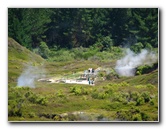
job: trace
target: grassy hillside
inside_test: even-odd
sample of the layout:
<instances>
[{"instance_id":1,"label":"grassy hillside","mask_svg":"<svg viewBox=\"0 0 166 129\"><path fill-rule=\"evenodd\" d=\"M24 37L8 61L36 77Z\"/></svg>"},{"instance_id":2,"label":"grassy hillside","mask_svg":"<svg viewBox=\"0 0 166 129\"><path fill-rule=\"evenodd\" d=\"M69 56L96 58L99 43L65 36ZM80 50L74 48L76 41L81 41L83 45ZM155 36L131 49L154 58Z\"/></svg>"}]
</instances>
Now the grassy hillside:
<instances>
[{"instance_id":1,"label":"grassy hillside","mask_svg":"<svg viewBox=\"0 0 166 129\"><path fill-rule=\"evenodd\" d=\"M119 79L113 81L117 83L120 82L125 81L130 84L134 86L134 85L143 84L143 85L150 84L155 85L157 88L158 84L158 69L155 70L147 74L140 75L138 76L139 75L132 77L122 77Z\"/></svg>"},{"instance_id":2,"label":"grassy hillside","mask_svg":"<svg viewBox=\"0 0 166 129\"><path fill-rule=\"evenodd\" d=\"M17 81L16 80L23 70L25 66L25 65L30 64L34 66L37 65L43 65L41 64L45 62L45 60L43 58L38 55L35 54L29 50L17 43L14 39L10 38L8 38L8 78L9 86L13 81L13 83Z\"/></svg>"},{"instance_id":3,"label":"grassy hillside","mask_svg":"<svg viewBox=\"0 0 166 129\"><path fill-rule=\"evenodd\" d=\"M34 66L42 66L45 70L45 77L55 77L72 76L74 72L76 74L82 72L90 67L94 68L103 67L106 69L114 69L116 61L112 60L106 62L83 60L78 61L48 62L43 59L39 56L33 53L20 45L15 41L9 37L8 42L8 75L9 79L8 94L8 120L11 121L158 121L158 71L157 69L147 74L140 75L132 77L123 77L113 78L106 80L99 80L95 86L74 84L56 83L42 82L35 80L35 88L23 87L17 87L17 79L23 71L26 64L30 64ZM105 76L104 73L100 73L101 77Z\"/></svg>"}]
</instances>

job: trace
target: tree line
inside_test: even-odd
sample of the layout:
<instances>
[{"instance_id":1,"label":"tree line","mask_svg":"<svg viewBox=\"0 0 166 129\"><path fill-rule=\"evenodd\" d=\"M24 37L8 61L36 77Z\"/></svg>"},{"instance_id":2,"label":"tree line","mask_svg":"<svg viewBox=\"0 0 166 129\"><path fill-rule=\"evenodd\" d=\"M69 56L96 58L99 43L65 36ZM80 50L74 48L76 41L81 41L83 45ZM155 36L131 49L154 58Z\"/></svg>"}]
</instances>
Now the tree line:
<instances>
[{"instance_id":1,"label":"tree line","mask_svg":"<svg viewBox=\"0 0 166 129\"><path fill-rule=\"evenodd\" d=\"M56 47L57 49L64 48L70 49L82 46L83 47L89 47L95 44L101 44L104 46L139 46L143 48L146 47L158 47L158 8L8 8L8 36L13 38L22 45L30 49L37 48L43 41L47 44L49 48Z\"/></svg>"}]
</instances>

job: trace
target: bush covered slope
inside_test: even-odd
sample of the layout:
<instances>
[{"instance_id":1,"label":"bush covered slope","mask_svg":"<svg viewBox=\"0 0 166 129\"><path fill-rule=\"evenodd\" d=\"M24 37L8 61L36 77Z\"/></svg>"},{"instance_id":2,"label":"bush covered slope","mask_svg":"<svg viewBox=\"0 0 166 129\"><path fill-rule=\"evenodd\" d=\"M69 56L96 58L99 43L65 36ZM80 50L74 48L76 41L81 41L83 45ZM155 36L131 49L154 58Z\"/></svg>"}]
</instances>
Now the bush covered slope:
<instances>
[{"instance_id":1,"label":"bush covered slope","mask_svg":"<svg viewBox=\"0 0 166 129\"><path fill-rule=\"evenodd\" d=\"M104 121L102 120L109 121L158 121L159 118L158 113L159 106L158 108L158 71L157 69L147 74L139 75L132 77L120 77L103 81L99 81L95 86L73 84L57 83L53 83L41 82L35 81L35 88L23 87L17 87L16 85L18 76L23 72L24 66L30 62L34 66L39 66L44 63L46 71L46 76L56 76L68 74L70 75L74 72L79 72L91 67L98 68L96 67L102 66L114 68L115 60L103 62L91 61L87 60L59 62L48 62L43 59L39 56L33 53L25 48L21 46L16 42L10 38L8 40L8 53L8 75L9 79L8 94L8 120L11 121ZM106 74L101 73L102 77ZM112 77L113 75L108 76Z\"/></svg>"},{"instance_id":2,"label":"bush covered slope","mask_svg":"<svg viewBox=\"0 0 166 129\"><path fill-rule=\"evenodd\" d=\"M41 65L45 60L41 57L40 56L35 54L29 50L22 46L13 39L12 38L8 38L8 81L10 86L10 82L16 82L17 77L18 78L22 71L25 65L31 63L29 64L36 65Z\"/></svg>"}]
</instances>

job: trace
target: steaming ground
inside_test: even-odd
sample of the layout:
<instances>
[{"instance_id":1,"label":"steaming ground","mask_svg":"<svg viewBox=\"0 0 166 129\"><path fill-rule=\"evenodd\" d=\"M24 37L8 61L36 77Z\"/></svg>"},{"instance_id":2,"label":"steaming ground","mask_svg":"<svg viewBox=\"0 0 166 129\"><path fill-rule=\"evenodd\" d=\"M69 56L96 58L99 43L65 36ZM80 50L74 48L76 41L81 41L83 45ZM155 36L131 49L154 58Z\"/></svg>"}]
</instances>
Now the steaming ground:
<instances>
[{"instance_id":1,"label":"steaming ground","mask_svg":"<svg viewBox=\"0 0 166 129\"><path fill-rule=\"evenodd\" d=\"M135 74L136 68L139 66L143 65L147 65L151 66L153 63L157 62L157 55L153 52L149 51L145 49L142 49L140 53L137 54L132 51L129 49L126 50L126 54L122 59L118 60L117 60L115 68L116 72L121 76L134 76Z\"/></svg>"},{"instance_id":2,"label":"steaming ground","mask_svg":"<svg viewBox=\"0 0 166 129\"><path fill-rule=\"evenodd\" d=\"M134 76L136 71L136 69L138 66L145 65L153 65L156 61L157 63L157 55L153 52L146 50L145 49L141 50L141 52L137 54L130 50L131 49L126 49L126 55L122 58L116 62L115 71L121 76ZM58 83L63 80L59 79L57 80L55 79L43 79L41 78L45 78L45 70L42 68L38 66L33 66L30 64L26 66L24 70L19 77L17 82L17 86L27 86L33 88L35 88L35 84L34 82L39 79L41 81L45 80L46 81L53 83ZM62 81L65 83L82 84L89 84L89 82L85 80L86 81L78 81L75 79L66 79ZM105 70L108 72L109 72L109 70ZM96 71L98 71L97 68Z\"/></svg>"},{"instance_id":3,"label":"steaming ground","mask_svg":"<svg viewBox=\"0 0 166 129\"><path fill-rule=\"evenodd\" d=\"M41 68L36 66L28 65L27 65L24 70L19 77L17 81L17 86L21 86L22 87L27 86L33 88L35 88L35 84L34 83L36 79L43 77L45 77L44 71L45 70Z\"/></svg>"}]
</instances>

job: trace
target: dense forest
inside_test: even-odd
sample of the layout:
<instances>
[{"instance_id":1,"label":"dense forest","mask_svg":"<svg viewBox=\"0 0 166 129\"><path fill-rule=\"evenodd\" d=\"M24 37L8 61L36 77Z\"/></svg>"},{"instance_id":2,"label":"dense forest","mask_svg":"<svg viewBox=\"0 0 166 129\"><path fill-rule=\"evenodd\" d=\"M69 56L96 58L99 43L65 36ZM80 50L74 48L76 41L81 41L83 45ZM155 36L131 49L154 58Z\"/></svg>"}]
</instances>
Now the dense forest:
<instances>
[{"instance_id":1,"label":"dense forest","mask_svg":"<svg viewBox=\"0 0 166 129\"><path fill-rule=\"evenodd\" d=\"M22 45L30 49L38 48L43 42L50 48L60 49L63 48L69 49L76 48L81 46L85 48L96 44L102 52L106 47L116 46L120 46L124 47L129 46L138 46L144 48L158 47L158 8L8 8L8 35L13 38Z\"/></svg>"}]
</instances>

